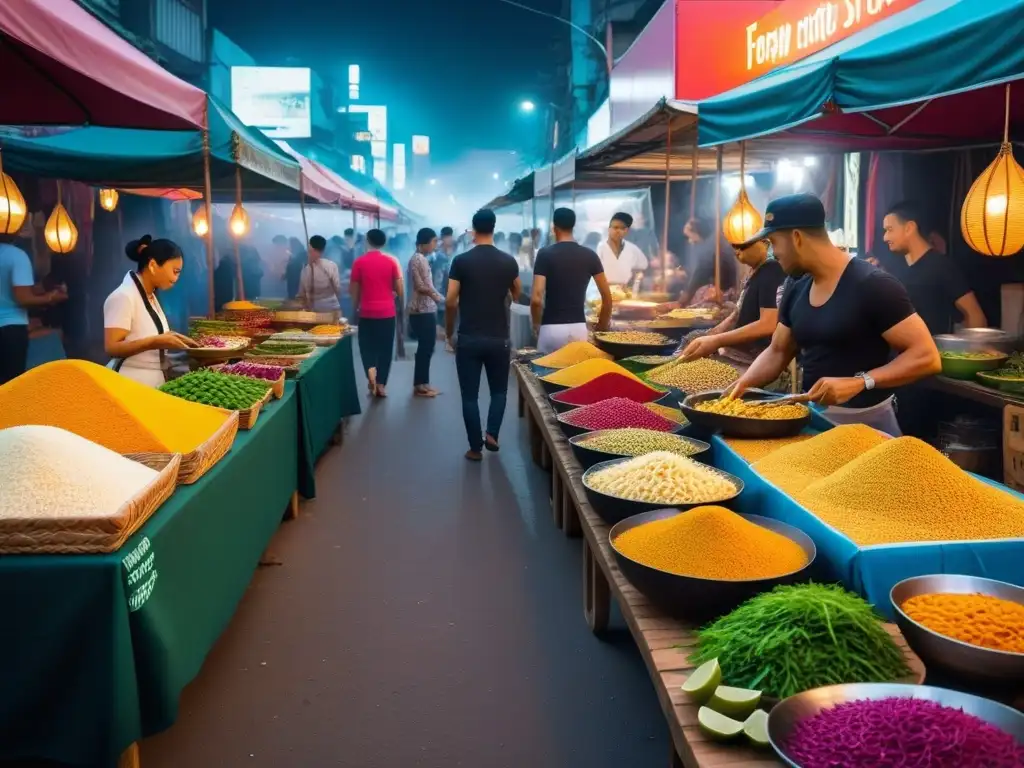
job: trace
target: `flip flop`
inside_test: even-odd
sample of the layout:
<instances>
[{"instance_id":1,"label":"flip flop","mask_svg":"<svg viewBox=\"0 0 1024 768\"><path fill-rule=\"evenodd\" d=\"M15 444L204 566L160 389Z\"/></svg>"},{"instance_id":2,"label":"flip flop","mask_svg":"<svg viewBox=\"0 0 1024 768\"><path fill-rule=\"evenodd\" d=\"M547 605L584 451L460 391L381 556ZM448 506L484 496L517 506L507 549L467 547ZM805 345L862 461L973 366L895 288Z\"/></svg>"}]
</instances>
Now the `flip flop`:
<instances>
[{"instance_id":1,"label":"flip flop","mask_svg":"<svg viewBox=\"0 0 1024 768\"><path fill-rule=\"evenodd\" d=\"M496 440L490 435L485 435L484 448L491 452L497 452L500 450L500 446Z\"/></svg>"},{"instance_id":2,"label":"flip flop","mask_svg":"<svg viewBox=\"0 0 1024 768\"><path fill-rule=\"evenodd\" d=\"M436 396L436 394L429 390L414 390L414 396L424 398L432 398Z\"/></svg>"},{"instance_id":3,"label":"flip flop","mask_svg":"<svg viewBox=\"0 0 1024 768\"><path fill-rule=\"evenodd\" d=\"M371 396L376 396L377 390L376 377L377 373L376 368L370 368L367 372L369 392Z\"/></svg>"},{"instance_id":4,"label":"flip flop","mask_svg":"<svg viewBox=\"0 0 1024 768\"><path fill-rule=\"evenodd\" d=\"M482 454L479 452L471 450L466 452L465 457L468 460L472 462L481 462L483 458Z\"/></svg>"}]
</instances>

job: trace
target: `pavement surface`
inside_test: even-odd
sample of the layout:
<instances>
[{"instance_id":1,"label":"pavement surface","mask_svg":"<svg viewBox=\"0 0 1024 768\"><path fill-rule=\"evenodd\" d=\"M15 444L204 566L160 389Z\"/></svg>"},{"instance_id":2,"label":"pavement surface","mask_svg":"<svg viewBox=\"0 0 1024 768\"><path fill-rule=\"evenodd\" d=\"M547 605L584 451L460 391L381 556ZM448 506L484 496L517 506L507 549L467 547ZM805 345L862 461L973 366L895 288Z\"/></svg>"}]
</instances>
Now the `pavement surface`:
<instances>
[{"instance_id":1,"label":"pavement surface","mask_svg":"<svg viewBox=\"0 0 1024 768\"><path fill-rule=\"evenodd\" d=\"M177 725L142 744L143 768L299 767L390 768L645 768L665 765L670 752L666 726L642 660L618 616L608 641L597 640L588 630L582 612L580 544L553 528L548 497L548 477L529 460L525 423L516 417L515 390L511 383L500 454L486 454L483 464L471 464L462 457L467 447L453 358L440 347L434 358L434 384L445 392L435 400L411 398L412 362L395 363L387 400L364 404L364 415L352 419L344 446L330 450L318 465L318 499L303 505L300 519L283 525L268 551L279 564L259 569L231 625L212 651L199 677L185 690Z\"/></svg>"}]
</instances>

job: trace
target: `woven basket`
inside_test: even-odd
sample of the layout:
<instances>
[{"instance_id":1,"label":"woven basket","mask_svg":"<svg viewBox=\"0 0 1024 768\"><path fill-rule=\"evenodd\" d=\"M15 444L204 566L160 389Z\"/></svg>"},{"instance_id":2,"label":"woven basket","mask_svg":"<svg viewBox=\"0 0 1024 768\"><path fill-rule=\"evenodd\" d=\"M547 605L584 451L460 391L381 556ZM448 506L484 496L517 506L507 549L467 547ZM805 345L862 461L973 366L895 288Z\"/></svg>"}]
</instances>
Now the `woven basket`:
<instances>
[{"instance_id":1,"label":"woven basket","mask_svg":"<svg viewBox=\"0 0 1024 768\"><path fill-rule=\"evenodd\" d=\"M116 551L173 493L177 483L181 457L177 454L168 454L159 467L146 463L150 468L158 470L158 474L145 489L108 517L18 518L0 519L0 554L73 554L106 553Z\"/></svg>"},{"instance_id":2,"label":"woven basket","mask_svg":"<svg viewBox=\"0 0 1024 768\"><path fill-rule=\"evenodd\" d=\"M243 377L265 382L271 385L271 392L276 400L283 397L286 376L282 368L282 373L278 379L272 382L266 379L244 376ZM210 370L216 371L220 372L227 364L219 364L221 365L211 366ZM228 375L243 375L239 374L232 373Z\"/></svg>"},{"instance_id":3,"label":"woven basket","mask_svg":"<svg viewBox=\"0 0 1024 768\"><path fill-rule=\"evenodd\" d=\"M269 401L273 395L272 390L268 390L264 396L259 401L249 408L237 411L231 411L219 408L217 409L227 413L238 413L238 428L241 430L251 430L255 425L258 417L261 410Z\"/></svg>"},{"instance_id":4,"label":"woven basket","mask_svg":"<svg viewBox=\"0 0 1024 768\"><path fill-rule=\"evenodd\" d=\"M300 371L300 361L293 360L289 358L258 356L251 356L246 359L251 362L263 364L281 368L284 372L286 378L294 378Z\"/></svg>"},{"instance_id":5,"label":"woven basket","mask_svg":"<svg viewBox=\"0 0 1024 768\"><path fill-rule=\"evenodd\" d=\"M231 449L239 427L239 420L236 412L231 411L231 415L211 437L192 452L181 456L177 482L183 485L193 484L214 466ZM124 454L126 457L144 464L154 469L162 467L173 454L153 452Z\"/></svg>"}]
</instances>

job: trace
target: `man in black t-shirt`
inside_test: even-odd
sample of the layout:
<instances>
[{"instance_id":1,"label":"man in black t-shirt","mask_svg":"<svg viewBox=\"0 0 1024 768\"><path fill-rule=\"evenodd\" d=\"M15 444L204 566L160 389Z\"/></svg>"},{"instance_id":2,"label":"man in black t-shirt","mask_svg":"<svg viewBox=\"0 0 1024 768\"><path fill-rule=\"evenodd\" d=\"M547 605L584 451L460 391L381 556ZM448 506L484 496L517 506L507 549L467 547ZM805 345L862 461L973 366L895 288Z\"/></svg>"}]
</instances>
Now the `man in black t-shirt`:
<instances>
[{"instance_id":1,"label":"man in black t-shirt","mask_svg":"<svg viewBox=\"0 0 1024 768\"><path fill-rule=\"evenodd\" d=\"M585 341L588 337L585 313L586 294L590 279L594 280L601 294L602 302L598 330L607 330L610 323L612 307L611 293L602 262L595 251L577 244L572 237L577 215L569 208L558 208L553 212L552 225L555 243L538 251L534 269L531 302L531 313L538 351L548 354L573 341Z\"/></svg>"},{"instance_id":2,"label":"man in black t-shirt","mask_svg":"<svg viewBox=\"0 0 1024 768\"><path fill-rule=\"evenodd\" d=\"M776 258L787 273L795 278L784 291L779 310L779 322L768 349L762 352L734 386L733 395L773 382L800 351L807 399L828 406L850 406L846 408L828 408L824 415L835 423L864 422L891 434L899 434L891 390L937 373L942 369L938 351L923 320L917 315L904 287L894 278L861 259L852 258L830 242L825 226L824 207L814 195L800 194L774 199L767 207L764 229L748 242L769 238Z\"/></svg>"},{"instance_id":3,"label":"man in black t-shirt","mask_svg":"<svg viewBox=\"0 0 1024 768\"><path fill-rule=\"evenodd\" d=\"M491 451L498 451L498 436L505 410L510 360L509 325L506 300L510 294L513 301L517 300L521 291L518 265L515 259L494 246L493 240L496 218L492 210L482 209L472 217L475 247L455 257L449 269L445 319L448 344L456 347L456 364L462 399L463 415L470 446L465 458L480 462L484 446ZM490 393L486 434L482 434L478 399L481 370L486 372ZM459 323L458 340L454 342L456 315Z\"/></svg>"},{"instance_id":4,"label":"man in black t-shirt","mask_svg":"<svg viewBox=\"0 0 1024 768\"><path fill-rule=\"evenodd\" d=\"M916 309L933 335L951 333L957 318L962 316L964 325L969 328L987 326L987 319L964 276L952 258L933 249L924 235L928 232L921 215L912 203L904 202L891 207L883 221L884 239L891 253L879 256L880 266L903 283Z\"/></svg>"},{"instance_id":5,"label":"man in black t-shirt","mask_svg":"<svg viewBox=\"0 0 1024 768\"><path fill-rule=\"evenodd\" d=\"M769 258L766 241L759 240L745 246L734 246L737 260L752 270L744 283L736 309L723 321L706 335L692 341L683 351L683 359L689 361L709 356L724 347L731 347L752 359L766 349L777 325L779 290L785 279L785 273L778 262Z\"/></svg>"}]
</instances>

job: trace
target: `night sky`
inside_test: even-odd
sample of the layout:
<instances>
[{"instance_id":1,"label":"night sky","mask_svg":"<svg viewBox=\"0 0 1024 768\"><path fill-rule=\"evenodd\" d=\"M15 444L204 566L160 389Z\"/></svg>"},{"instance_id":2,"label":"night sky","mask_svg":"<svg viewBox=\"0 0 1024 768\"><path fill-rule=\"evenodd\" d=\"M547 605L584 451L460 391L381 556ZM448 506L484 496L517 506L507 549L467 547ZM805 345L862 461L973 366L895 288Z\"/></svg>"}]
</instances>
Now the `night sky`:
<instances>
[{"instance_id":1,"label":"night sky","mask_svg":"<svg viewBox=\"0 0 1024 768\"><path fill-rule=\"evenodd\" d=\"M209 0L209 21L264 65L279 65L292 56L344 87L349 63L362 67L362 104L388 104L391 131L399 139L412 132L431 135L433 159L440 163L451 162L465 148L527 149L536 134L528 118L517 113L516 105L522 98L557 99L560 86L551 78L558 58L555 46L568 46L568 26L492 0L232 0ZM554 13L561 13L562 0L530 0L525 4Z\"/></svg>"}]
</instances>

